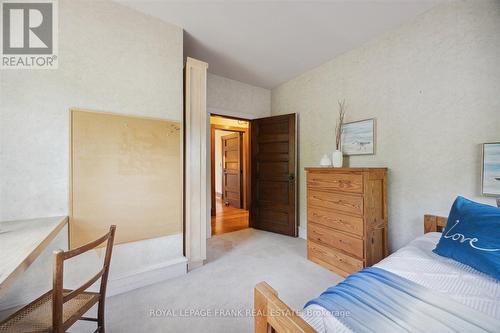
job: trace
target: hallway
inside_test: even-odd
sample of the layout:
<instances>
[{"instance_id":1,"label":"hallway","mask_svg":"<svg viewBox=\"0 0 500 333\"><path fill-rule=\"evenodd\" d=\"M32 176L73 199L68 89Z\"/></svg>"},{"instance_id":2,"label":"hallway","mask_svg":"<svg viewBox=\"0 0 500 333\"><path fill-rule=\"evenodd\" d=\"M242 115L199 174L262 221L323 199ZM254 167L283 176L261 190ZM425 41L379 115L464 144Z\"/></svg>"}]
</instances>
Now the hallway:
<instances>
[{"instance_id":1,"label":"hallway","mask_svg":"<svg viewBox=\"0 0 500 333\"><path fill-rule=\"evenodd\" d=\"M225 206L221 198L217 196L216 201L216 215L211 217L212 235L219 235L225 233L236 231L248 228L249 224L249 213L247 210L235 208L230 206Z\"/></svg>"}]
</instances>

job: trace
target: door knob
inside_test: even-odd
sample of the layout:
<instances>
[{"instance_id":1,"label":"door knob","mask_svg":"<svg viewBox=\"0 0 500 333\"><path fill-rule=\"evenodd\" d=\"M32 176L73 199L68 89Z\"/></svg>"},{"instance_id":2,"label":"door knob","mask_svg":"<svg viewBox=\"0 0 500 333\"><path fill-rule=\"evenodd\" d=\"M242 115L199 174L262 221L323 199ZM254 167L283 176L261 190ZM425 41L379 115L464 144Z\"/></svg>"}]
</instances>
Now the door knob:
<instances>
[{"instance_id":1,"label":"door knob","mask_svg":"<svg viewBox=\"0 0 500 333\"><path fill-rule=\"evenodd\" d=\"M288 177L289 182L290 181L294 181L295 179L295 178L294 174L290 174Z\"/></svg>"}]
</instances>

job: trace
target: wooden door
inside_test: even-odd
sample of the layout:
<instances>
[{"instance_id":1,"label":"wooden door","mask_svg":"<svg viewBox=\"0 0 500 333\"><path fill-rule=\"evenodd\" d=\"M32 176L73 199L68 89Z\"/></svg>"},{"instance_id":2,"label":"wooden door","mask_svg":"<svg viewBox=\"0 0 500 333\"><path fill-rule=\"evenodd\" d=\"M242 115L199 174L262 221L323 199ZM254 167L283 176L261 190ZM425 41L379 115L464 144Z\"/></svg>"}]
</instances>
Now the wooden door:
<instances>
[{"instance_id":1,"label":"wooden door","mask_svg":"<svg viewBox=\"0 0 500 333\"><path fill-rule=\"evenodd\" d=\"M255 228L296 237L298 233L296 215L296 114L277 116L253 120L251 124L252 132L252 201L250 225Z\"/></svg>"},{"instance_id":2,"label":"wooden door","mask_svg":"<svg viewBox=\"0 0 500 333\"><path fill-rule=\"evenodd\" d=\"M241 208L242 198L242 146L241 133L235 133L221 137L222 141L223 185L223 199L225 204L237 208Z\"/></svg>"}]
</instances>

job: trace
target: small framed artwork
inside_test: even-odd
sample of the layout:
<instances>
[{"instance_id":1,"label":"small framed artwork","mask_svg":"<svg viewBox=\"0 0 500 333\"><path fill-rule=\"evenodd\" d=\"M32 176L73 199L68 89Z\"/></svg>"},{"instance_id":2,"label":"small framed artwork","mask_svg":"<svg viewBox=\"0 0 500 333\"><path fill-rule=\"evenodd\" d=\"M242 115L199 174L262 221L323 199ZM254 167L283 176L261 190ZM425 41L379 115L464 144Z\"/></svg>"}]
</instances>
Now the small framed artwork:
<instances>
[{"instance_id":1,"label":"small framed artwork","mask_svg":"<svg viewBox=\"0 0 500 333\"><path fill-rule=\"evenodd\" d=\"M374 118L353 122L342 124L341 140L342 144L342 150L344 155L373 155L375 152L375 119Z\"/></svg>"},{"instance_id":2,"label":"small framed artwork","mask_svg":"<svg viewBox=\"0 0 500 333\"><path fill-rule=\"evenodd\" d=\"M487 143L483 144L482 175L482 193L483 195L500 197L500 141L495 143Z\"/></svg>"}]
</instances>

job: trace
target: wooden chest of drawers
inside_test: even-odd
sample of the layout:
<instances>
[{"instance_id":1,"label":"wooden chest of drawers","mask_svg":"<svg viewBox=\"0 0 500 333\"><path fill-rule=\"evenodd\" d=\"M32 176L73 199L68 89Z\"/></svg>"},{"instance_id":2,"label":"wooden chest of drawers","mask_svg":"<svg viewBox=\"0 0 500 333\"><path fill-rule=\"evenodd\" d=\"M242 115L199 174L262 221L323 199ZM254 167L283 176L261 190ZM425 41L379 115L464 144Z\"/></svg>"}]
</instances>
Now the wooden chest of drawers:
<instances>
[{"instance_id":1,"label":"wooden chest of drawers","mask_svg":"<svg viewBox=\"0 0 500 333\"><path fill-rule=\"evenodd\" d=\"M387 228L387 168L306 168L307 174L307 235L308 259L317 263L341 275L346 276L365 267L373 265L388 255Z\"/></svg>"}]
</instances>

